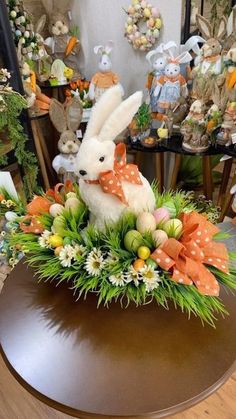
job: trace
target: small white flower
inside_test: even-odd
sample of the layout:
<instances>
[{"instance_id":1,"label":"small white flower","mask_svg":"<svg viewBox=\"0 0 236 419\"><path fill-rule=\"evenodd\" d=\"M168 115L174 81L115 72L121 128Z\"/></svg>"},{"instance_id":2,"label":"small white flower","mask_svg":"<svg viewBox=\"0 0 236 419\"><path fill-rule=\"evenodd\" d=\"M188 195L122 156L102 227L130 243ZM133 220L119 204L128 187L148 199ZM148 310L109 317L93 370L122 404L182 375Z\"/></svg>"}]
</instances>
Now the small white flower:
<instances>
[{"instance_id":1,"label":"small white flower","mask_svg":"<svg viewBox=\"0 0 236 419\"><path fill-rule=\"evenodd\" d=\"M108 264L114 264L118 262L119 260L118 256L114 255L111 251L108 254L108 255L105 261Z\"/></svg>"},{"instance_id":2,"label":"small white flower","mask_svg":"<svg viewBox=\"0 0 236 419\"><path fill-rule=\"evenodd\" d=\"M161 280L157 271L156 272L153 268L146 266L139 272L142 274L142 279L145 284L146 290L148 292L152 291L158 287Z\"/></svg>"},{"instance_id":3,"label":"small white flower","mask_svg":"<svg viewBox=\"0 0 236 419\"><path fill-rule=\"evenodd\" d=\"M52 232L47 230L45 230L39 238L38 240L39 244L42 248L50 248L49 239L49 238L52 234Z\"/></svg>"},{"instance_id":4,"label":"small white flower","mask_svg":"<svg viewBox=\"0 0 236 419\"><path fill-rule=\"evenodd\" d=\"M60 251L59 258L60 262L63 267L70 267L72 262L72 260L74 256L74 249L71 245L67 245Z\"/></svg>"},{"instance_id":5,"label":"small white flower","mask_svg":"<svg viewBox=\"0 0 236 419\"><path fill-rule=\"evenodd\" d=\"M105 263L101 250L99 249L94 248L89 254L86 261L85 266L86 271L91 275L95 276L99 276L99 275L105 264Z\"/></svg>"},{"instance_id":6,"label":"small white flower","mask_svg":"<svg viewBox=\"0 0 236 419\"><path fill-rule=\"evenodd\" d=\"M116 275L112 275L109 277L109 281L113 284L112 285L116 286L120 286L120 287L124 286L126 281L125 282L125 277L122 272Z\"/></svg>"},{"instance_id":7,"label":"small white flower","mask_svg":"<svg viewBox=\"0 0 236 419\"><path fill-rule=\"evenodd\" d=\"M81 257L85 255L86 253L86 247L85 247L82 245L75 244L73 247L73 252L74 258L79 257Z\"/></svg>"},{"instance_id":8,"label":"small white flower","mask_svg":"<svg viewBox=\"0 0 236 419\"><path fill-rule=\"evenodd\" d=\"M125 277L125 282L127 283L134 282L135 286L137 287L142 279L142 274L139 272L135 270L133 266L132 265L129 269L129 271L124 275Z\"/></svg>"}]
</instances>

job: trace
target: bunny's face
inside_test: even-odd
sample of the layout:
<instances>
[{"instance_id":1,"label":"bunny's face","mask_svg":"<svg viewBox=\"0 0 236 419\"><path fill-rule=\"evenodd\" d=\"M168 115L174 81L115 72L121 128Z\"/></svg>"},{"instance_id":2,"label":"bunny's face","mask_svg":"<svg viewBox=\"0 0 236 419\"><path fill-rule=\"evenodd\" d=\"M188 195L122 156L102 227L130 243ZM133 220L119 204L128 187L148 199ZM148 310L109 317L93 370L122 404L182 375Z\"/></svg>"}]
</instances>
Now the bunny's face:
<instances>
[{"instance_id":1,"label":"bunny's face","mask_svg":"<svg viewBox=\"0 0 236 419\"><path fill-rule=\"evenodd\" d=\"M101 56L99 63L99 69L103 72L109 72L111 70L112 66L112 65L109 55L108 55L105 53L104 52Z\"/></svg>"},{"instance_id":2,"label":"bunny's face","mask_svg":"<svg viewBox=\"0 0 236 419\"><path fill-rule=\"evenodd\" d=\"M107 141L103 142L99 141L97 137L93 137L92 139L86 140L82 143L76 158L76 173L79 177L85 180L98 180L99 176L101 172L106 172L114 169L114 160L115 144L111 141Z\"/></svg>"},{"instance_id":3,"label":"bunny's face","mask_svg":"<svg viewBox=\"0 0 236 419\"><path fill-rule=\"evenodd\" d=\"M58 143L58 147L59 151L63 154L77 154L79 150L80 144L80 143L76 136L72 131L68 130L64 132L63 132Z\"/></svg>"},{"instance_id":4,"label":"bunny's face","mask_svg":"<svg viewBox=\"0 0 236 419\"><path fill-rule=\"evenodd\" d=\"M161 57L160 57L155 60L154 59L153 65L153 69L157 71L163 71L167 63L167 61L165 57L163 56Z\"/></svg>"},{"instance_id":5,"label":"bunny's face","mask_svg":"<svg viewBox=\"0 0 236 419\"><path fill-rule=\"evenodd\" d=\"M172 63L167 64L165 68L165 75L170 78L174 78L180 74L180 68L179 64L174 63L170 62Z\"/></svg>"},{"instance_id":6,"label":"bunny's face","mask_svg":"<svg viewBox=\"0 0 236 419\"><path fill-rule=\"evenodd\" d=\"M59 36L68 34L69 30L69 23L67 17L62 14L58 13L54 15L53 15L51 20L49 29L52 35L55 36Z\"/></svg>"},{"instance_id":7,"label":"bunny's face","mask_svg":"<svg viewBox=\"0 0 236 419\"><path fill-rule=\"evenodd\" d=\"M221 52L222 48L219 41L213 38L210 38L202 47L202 53L204 58L207 58L212 56L219 55Z\"/></svg>"}]
</instances>

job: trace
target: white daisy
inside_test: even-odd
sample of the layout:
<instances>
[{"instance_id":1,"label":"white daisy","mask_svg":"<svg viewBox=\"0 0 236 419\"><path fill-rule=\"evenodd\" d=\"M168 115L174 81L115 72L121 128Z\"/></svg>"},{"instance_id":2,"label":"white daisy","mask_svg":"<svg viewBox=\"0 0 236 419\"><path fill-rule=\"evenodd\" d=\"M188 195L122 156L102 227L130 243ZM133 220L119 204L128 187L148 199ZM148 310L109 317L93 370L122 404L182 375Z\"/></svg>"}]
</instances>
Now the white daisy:
<instances>
[{"instance_id":1,"label":"white daisy","mask_svg":"<svg viewBox=\"0 0 236 419\"><path fill-rule=\"evenodd\" d=\"M70 267L74 256L74 248L70 245L65 245L61 251L60 251L59 255L59 259L63 267Z\"/></svg>"},{"instance_id":2,"label":"white daisy","mask_svg":"<svg viewBox=\"0 0 236 419\"><path fill-rule=\"evenodd\" d=\"M129 269L129 271L124 275L125 277L125 281L126 283L135 282L133 283L137 286L139 286L140 280L142 280L142 276L140 272L136 271L132 265Z\"/></svg>"},{"instance_id":3,"label":"white daisy","mask_svg":"<svg viewBox=\"0 0 236 419\"><path fill-rule=\"evenodd\" d=\"M140 271L142 275L142 279L145 284L146 290L148 292L152 291L158 287L161 280L157 271L156 271L152 268L148 266L146 266Z\"/></svg>"},{"instance_id":4,"label":"white daisy","mask_svg":"<svg viewBox=\"0 0 236 419\"><path fill-rule=\"evenodd\" d=\"M105 264L105 263L101 250L99 249L94 248L89 254L86 261L85 266L86 271L91 275L94 276L99 276L99 275Z\"/></svg>"},{"instance_id":5,"label":"white daisy","mask_svg":"<svg viewBox=\"0 0 236 419\"><path fill-rule=\"evenodd\" d=\"M116 286L120 286L121 287L125 285L125 277L122 272L116 275L112 275L109 277L109 281L110 281L112 285Z\"/></svg>"},{"instance_id":6,"label":"white daisy","mask_svg":"<svg viewBox=\"0 0 236 419\"><path fill-rule=\"evenodd\" d=\"M40 247L45 248L50 248L49 239L49 238L52 234L52 232L47 230L44 230L44 231L41 236L40 236L38 240Z\"/></svg>"},{"instance_id":7,"label":"white daisy","mask_svg":"<svg viewBox=\"0 0 236 419\"><path fill-rule=\"evenodd\" d=\"M85 247L82 245L75 244L73 247L73 255L75 256L72 256L76 259L77 257L81 257L85 255L86 253L86 247Z\"/></svg>"}]
</instances>

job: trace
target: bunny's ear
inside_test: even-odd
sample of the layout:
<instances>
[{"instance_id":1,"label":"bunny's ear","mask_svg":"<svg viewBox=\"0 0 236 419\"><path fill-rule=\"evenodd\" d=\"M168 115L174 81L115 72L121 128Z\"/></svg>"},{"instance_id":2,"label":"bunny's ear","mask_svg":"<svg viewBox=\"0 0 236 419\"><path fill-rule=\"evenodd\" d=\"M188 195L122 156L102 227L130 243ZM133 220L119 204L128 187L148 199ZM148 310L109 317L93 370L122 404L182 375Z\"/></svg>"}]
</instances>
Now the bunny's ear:
<instances>
[{"instance_id":1,"label":"bunny's ear","mask_svg":"<svg viewBox=\"0 0 236 419\"><path fill-rule=\"evenodd\" d=\"M104 125L100 132L98 137L100 141L114 141L117 136L125 129L127 128L129 124L141 105L142 101L143 94L141 91L135 93L119 105L113 112L107 120Z\"/></svg>"},{"instance_id":2,"label":"bunny's ear","mask_svg":"<svg viewBox=\"0 0 236 419\"><path fill-rule=\"evenodd\" d=\"M105 47L105 51L107 55L109 55L113 49L114 47L114 42L111 40L110 39Z\"/></svg>"},{"instance_id":3,"label":"bunny's ear","mask_svg":"<svg viewBox=\"0 0 236 419\"><path fill-rule=\"evenodd\" d=\"M116 108L121 104L122 100L122 91L119 85L116 85L106 91L92 109L91 115L84 137L83 141L84 141L98 135L100 132L104 124L107 119Z\"/></svg>"},{"instance_id":4,"label":"bunny's ear","mask_svg":"<svg viewBox=\"0 0 236 419\"><path fill-rule=\"evenodd\" d=\"M104 50L104 46L100 45L97 46L95 46L94 48L94 52L97 56L98 52L101 56Z\"/></svg>"},{"instance_id":5,"label":"bunny's ear","mask_svg":"<svg viewBox=\"0 0 236 419\"><path fill-rule=\"evenodd\" d=\"M216 37L218 40L222 40L225 36L227 33L227 18L226 20L225 16L221 16L223 17L220 20L219 27Z\"/></svg>"},{"instance_id":6,"label":"bunny's ear","mask_svg":"<svg viewBox=\"0 0 236 419\"><path fill-rule=\"evenodd\" d=\"M64 132L67 128L67 122L64 107L60 102L55 99L52 99L50 103L49 112L50 118L53 124L59 133L60 133Z\"/></svg>"},{"instance_id":7,"label":"bunny's ear","mask_svg":"<svg viewBox=\"0 0 236 419\"><path fill-rule=\"evenodd\" d=\"M52 0L42 0L43 5L48 15L51 16L51 15L53 11L53 7L54 5Z\"/></svg>"},{"instance_id":8,"label":"bunny's ear","mask_svg":"<svg viewBox=\"0 0 236 419\"><path fill-rule=\"evenodd\" d=\"M39 34L41 34L45 26L47 17L46 17L45 13L44 15L42 15L35 26L35 32Z\"/></svg>"},{"instance_id":9,"label":"bunny's ear","mask_svg":"<svg viewBox=\"0 0 236 419\"><path fill-rule=\"evenodd\" d=\"M212 26L208 20L204 17L198 14L196 16L196 20L197 26L200 31L205 39L207 40L213 37L213 30Z\"/></svg>"},{"instance_id":10,"label":"bunny's ear","mask_svg":"<svg viewBox=\"0 0 236 419\"><path fill-rule=\"evenodd\" d=\"M232 195L236 193L236 185L235 185L231 188L230 193L231 195L232 193Z\"/></svg>"},{"instance_id":11,"label":"bunny's ear","mask_svg":"<svg viewBox=\"0 0 236 419\"><path fill-rule=\"evenodd\" d=\"M191 62L193 58L192 57L190 53L188 52L184 52L180 54L176 59L179 64L185 64Z\"/></svg>"},{"instance_id":12,"label":"bunny's ear","mask_svg":"<svg viewBox=\"0 0 236 419\"><path fill-rule=\"evenodd\" d=\"M146 60L150 63L148 64L152 65L152 61L151 58L155 55L157 54L156 50L151 50L153 51L149 51L146 55Z\"/></svg>"},{"instance_id":13,"label":"bunny's ear","mask_svg":"<svg viewBox=\"0 0 236 419\"><path fill-rule=\"evenodd\" d=\"M182 47L181 50L182 52L187 51L189 51L188 52L192 50L196 55L200 55L201 49L200 51L199 43L203 43L207 42L201 37L197 35L195 36L190 37Z\"/></svg>"},{"instance_id":14,"label":"bunny's ear","mask_svg":"<svg viewBox=\"0 0 236 419\"><path fill-rule=\"evenodd\" d=\"M74 132L78 129L82 120L83 116L83 108L80 100L76 97L74 97L69 103L67 107L66 108L66 113L67 125L68 129Z\"/></svg>"}]
</instances>

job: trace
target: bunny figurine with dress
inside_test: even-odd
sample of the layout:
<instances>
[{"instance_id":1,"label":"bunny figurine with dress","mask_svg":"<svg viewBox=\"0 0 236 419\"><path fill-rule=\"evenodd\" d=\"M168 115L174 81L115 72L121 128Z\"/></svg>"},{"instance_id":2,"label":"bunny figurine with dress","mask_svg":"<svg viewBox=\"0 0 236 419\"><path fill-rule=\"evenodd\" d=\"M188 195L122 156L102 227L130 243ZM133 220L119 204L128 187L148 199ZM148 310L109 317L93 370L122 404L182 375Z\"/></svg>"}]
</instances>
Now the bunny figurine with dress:
<instances>
[{"instance_id":1,"label":"bunny figurine with dress","mask_svg":"<svg viewBox=\"0 0 236 419\"><path fill-rule=\"evenodd\" d=\"M99 70L92 78L90 85L89 92L89 98L93 101L97 102L101 96L106 90L115 85L119 84L119 76L112 71L112 64L110 56L112 50L114 45L113 41L109 41L106 46L99 45L94 47L94 53L100 57L98 66ZM122 89L121 84L120 87Z\"/></svg>"},{"instance_id":2,"label":"bunny figurine with dress","mask_svg":"<svg viewBox=\"0 0 236 419\"><path fill-rule=\"evenodd\" d=\"M182 76L180 64L188 63L193 59L189 52L184 52L175 58L174 56L170 56L167 61L167 65L165 67L164 74L158 79L156 89L155 87L154 96L158 97L158 101L157 108L159 113L164 114L169 110L174 108L178 102L181 96L185 98L188 96L188 92L187 83L184 77Z\"/></svg>"},{"instance_id":3,"label":"bunny figurine with dress","mask_svg":"<svg viewBox=\"0 0 236 419\"><path fill-rule=\"evenodd\" d=\"M149 92L151 112L155 115L158 111L157 106L159 97L154 95L155 90L158 81L161 76L164 75L165 68L167 64L168 52L169 48L177 48L177 46L172 40L166 44L159 45L156 49L151 51L146 55L146 59L149 63L153 70L149 73L148 78L147 87Z\"/></svg>"},{"instance_id":4,"label":"bunny figurine with dress","mask_svg":"<svg viewBox=\"0 0 236 419\"><path fill-rule=\"evenodd\" d=\"M74 131L78 130L80 124L82 120L83 112L83 108L80 100L78 97L74 97L64 105L59 102L55 99L51 100L49 112L50 117L53 124L57 130L61 135L58 143L58 147L60 154L55 157L52 163L53 168L59 176L61 181L65 182L67 180L76 181L75 170L75 159L80 147L80 143Z\"/></svg>"},{"instance_id":5,"label":"bunny figurine with dress","mask_svg":"<svg viewBox=\"0 0 236 419\"><path fill-rule=\"evenodd\" d=\"M155 205L155 197L149 182L142 175L139 171L137 166L133 164L126 164L126 146L122 143L116 145L114 141L119 134L127 127L138 110L142 101L142 92L137 92L122 102L122 91L118 85L107 90L93 108L84 138L78 153L76 160L76 172L79 177L79 184L81 196L88 207L90 212L90 220L98 229L104 229L105 225L113 222L117 222L124 212L132 212L138 214L144 211L148 211L153 212Z\"/></svg>"}]
</instances>

